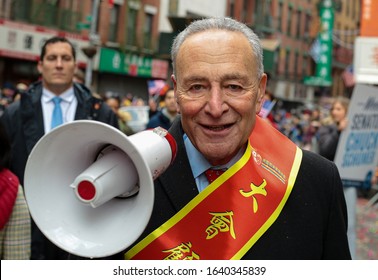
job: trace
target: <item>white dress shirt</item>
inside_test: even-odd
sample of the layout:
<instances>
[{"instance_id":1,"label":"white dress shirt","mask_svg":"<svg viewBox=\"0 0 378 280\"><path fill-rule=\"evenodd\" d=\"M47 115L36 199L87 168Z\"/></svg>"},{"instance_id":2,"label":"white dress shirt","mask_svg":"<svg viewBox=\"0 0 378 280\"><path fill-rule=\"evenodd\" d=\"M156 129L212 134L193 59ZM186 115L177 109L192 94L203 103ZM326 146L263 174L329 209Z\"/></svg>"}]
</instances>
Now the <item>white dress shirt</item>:
<instances>
[{"instance_id":1,"label":"white dress shirt","mask_svg":"<svg viewBox=\"0 0 378 280\"><path fill-rule=\"evenodd\" d=\"M73 86L58 96L62 99L60 104L62 109L63 117L63 123L70 122L74 120L77 106L77 99L74 93ZM45 134L47 134L51 129L52 114L54 109L54 103L52 100L56 95L44 88L43 89L41 101L43 113L44 127Z\"/></svg>"}]
</instances>

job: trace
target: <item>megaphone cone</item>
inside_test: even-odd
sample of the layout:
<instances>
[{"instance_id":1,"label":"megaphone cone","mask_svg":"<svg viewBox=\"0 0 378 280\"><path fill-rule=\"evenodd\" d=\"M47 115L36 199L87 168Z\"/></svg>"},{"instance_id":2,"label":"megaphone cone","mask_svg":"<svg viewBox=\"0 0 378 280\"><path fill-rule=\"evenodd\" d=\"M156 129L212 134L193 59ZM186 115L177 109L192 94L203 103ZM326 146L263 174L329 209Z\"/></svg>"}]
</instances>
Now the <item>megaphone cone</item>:
<instances>
[{"instance_id":1,"label":"megaphone cone","mask_svg":"<svg viewBox=\"0 0 378 280\"><path fill-rule=\"evenodd\" d=\"M152 212L154 199L153 180L165 171L175 157L176 150L175 141L165 130L159 129L144 131L128 137L118 130L106 124L94 121L83 120L72 122L58 127L40 139L31 152L26 166L24 184L26 198L33 220L46 237L56 245L66 251L75 255L88 258L100 258L113 255L127 248L139 238L148 223ZM123 200L118 197L128 197Z\"/></svg>"}]
</instances>

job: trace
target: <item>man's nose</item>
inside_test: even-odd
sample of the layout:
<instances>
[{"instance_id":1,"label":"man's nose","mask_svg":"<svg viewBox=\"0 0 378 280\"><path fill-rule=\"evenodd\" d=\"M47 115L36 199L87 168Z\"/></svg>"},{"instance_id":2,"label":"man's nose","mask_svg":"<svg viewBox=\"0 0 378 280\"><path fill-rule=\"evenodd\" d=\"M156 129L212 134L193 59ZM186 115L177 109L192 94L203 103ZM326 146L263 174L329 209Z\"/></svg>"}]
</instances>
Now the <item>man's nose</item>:
<instances>
[{"instance_id":1,"label":"man's nose","mask_svg":"<svg viewBox=\"0 0 378 280\"><path fill-rule=\"evenodd\" d=\"M58 67L62 67L63 65L63 59L59 57L56 59L56 66Z\"/></svg>"},{"instance_id":2,"label":"man's nose","mask_svg":"<svg viewBox=\"0 0 378 280\"><path fill-rule=\"evenodd\" d=\"M224 101L224 95L222 92L221 88L217 87L213 87L209 92L209 96L207 102L208 113L209 113L215 117L220 117L226 109L226 105Z\"/></svg>"}]
</instances>

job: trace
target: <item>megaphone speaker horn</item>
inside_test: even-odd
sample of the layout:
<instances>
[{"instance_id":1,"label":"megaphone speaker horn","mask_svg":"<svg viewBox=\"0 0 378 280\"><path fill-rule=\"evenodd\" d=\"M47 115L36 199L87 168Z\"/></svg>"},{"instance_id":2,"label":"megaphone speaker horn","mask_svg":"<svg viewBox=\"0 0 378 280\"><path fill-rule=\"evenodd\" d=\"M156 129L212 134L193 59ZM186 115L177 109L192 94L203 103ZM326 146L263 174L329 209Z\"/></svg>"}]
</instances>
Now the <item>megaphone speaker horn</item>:
<instances>
[{"instance_id":1,"label":"megaphone speaker horn","mask_svg":"<svg viewBox=\"0 0 378 280\"><path fill-rule=\"evenodd\" d=\"M160 128L140 132L129 137L113 127L96 121L80 120L59 126L41 138L32 150L26 165L24 184L26 199L34 221L47 238L60 248L75 255L88 258L100 258L112 255L124 250L137 240L144 230L151 216L154 201L153 180L166 170L176 156L176 144L172 136L165 130Z\"/></svg>"},{"instance_id":2,"label":"megaphone speaker horn","mask_svg":"<svg viewBox=\"0 0 378 280\"><path fill-rule=\"evenodd\" d=\"M103 204L113 198L121 196L128 197L138 192L138 174L136 169L128 155L118 148L112 145L111 145L102 150L98 159L76 178L71 186L75 189L75 193L79 200L90 205L94 208Z\"/></svg>"}]
</instances>

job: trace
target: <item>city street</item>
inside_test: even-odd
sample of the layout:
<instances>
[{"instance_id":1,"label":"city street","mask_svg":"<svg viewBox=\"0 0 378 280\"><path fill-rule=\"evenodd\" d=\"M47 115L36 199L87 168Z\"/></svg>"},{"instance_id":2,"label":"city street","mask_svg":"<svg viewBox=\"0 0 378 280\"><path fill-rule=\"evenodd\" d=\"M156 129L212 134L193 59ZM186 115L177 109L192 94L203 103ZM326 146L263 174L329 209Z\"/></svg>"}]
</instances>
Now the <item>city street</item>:
<instances>
[{"instance_id":1,"label":"city street","mask_svg":"<svg viewBox=\"0 0 378 280\"><path fill-rule=\"evenodd\" d=\"M359 197L357 207L357 260L378 260L378 201L373 205L367 205L369 201L374 195L378 191L372 191L366 198L361 196Z\"/></svg>"},{"instance_id":2,"label":"city street","mask_svg":"<svg viewBox=\"0 0 378 280\"><path fill-rule=\"evenodd\" d=\"M369 266L369 278L378 270L378 1L286 0L253 1L249 0L73 0L47 1L0 0L0 259L119 259L118 250L127 250L126 259L232 259L338 259L344 261L330 264L330 270L302 267L304 275L316 279L326 275L354 279L362 277L356 265ZM353 244L351 262L346 239L347 212L352 212ZM207 176L214 165L217 174L223 167L232 168L223 177L197 197L197 189L203 191L215 178ZM260 203L258 214L256 195L267 196L265 185L276 188L270 192L272 204ZM239 189L235 198L228 185L249 183L251 191ZM141 189L138 199L134 197L134 185L147 185L151 192ZM159 127L170 132L156 130L148 137L133 135ZM258 174L247 163L258 167L263 182L254 182ZM252 267L242 267L243 275L256 275ZM124 208L119 203L118 197L132 197ZM271 228L267 226L283 209L283 214ZM17 191L17 180L26 190L23 197ZM224 274L207 267L208 276ZM269 228L269 232L251 249L253 243ZM307 150L317 155L300 154L296 149ZM119 213L110 223L105 217L114 213ZM348 189L343 202L342 190L334 191L338 187ZM28 275L29 266L15 271ZM250 148L260 150L249 159ZM236 228L252 218L254 223ZM289 199L285 190L295 190ZM124 235L122 225L131 232ZM353 196L349 205L349 190ZM374 186L369 189L370 178Z\"/></svg>"}]
</instances>

